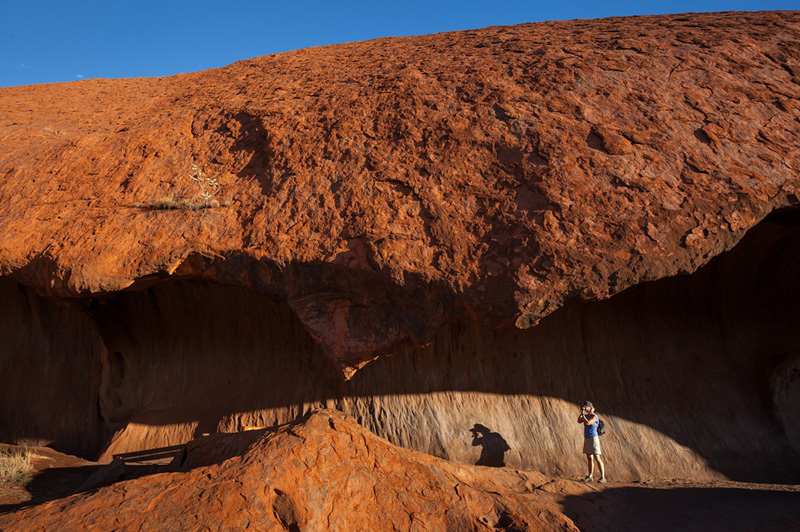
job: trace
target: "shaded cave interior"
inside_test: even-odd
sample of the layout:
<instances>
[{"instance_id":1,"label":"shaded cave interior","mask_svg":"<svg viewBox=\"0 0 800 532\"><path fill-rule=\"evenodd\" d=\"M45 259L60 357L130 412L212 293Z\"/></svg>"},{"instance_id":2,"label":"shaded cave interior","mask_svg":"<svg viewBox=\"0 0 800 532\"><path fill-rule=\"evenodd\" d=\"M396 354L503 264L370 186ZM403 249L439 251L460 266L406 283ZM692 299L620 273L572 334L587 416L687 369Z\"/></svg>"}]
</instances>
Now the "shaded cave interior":
<instances>
[{"instance_id":1,"label":"shaded cave interior","mask_svg":"<svg viewBox=\"0 0 800 532\"><path fill-rule=\"evenodd\" d=\"M12 443L45 443L58 450L89 458L182 443L204 433L237 431L247 426L272 426L288 422L319 406L342 410L379 435L396 444L468 464L481 460L470 429L481 424L504 438L504 465L552 474L577 474L583 470L576 405L591 397L610 428L602 443L611 469L619 479L668 478L702 479L723 477L754 482L800 482L800 430L794 420L800 392L800 210L775 212L746 234L735 248L717 257L695 273L639 284L605 301L575 303L552 314L528 330L498 330L467 320L447 324L427 346L407 349L368 364L346 383L332 375L320 350L285 302L239 287L188 279L167 281L142 290L106 294L81 303L49 299L7 277L0 280L0 440Z\"/></svg>"}]
</instances>

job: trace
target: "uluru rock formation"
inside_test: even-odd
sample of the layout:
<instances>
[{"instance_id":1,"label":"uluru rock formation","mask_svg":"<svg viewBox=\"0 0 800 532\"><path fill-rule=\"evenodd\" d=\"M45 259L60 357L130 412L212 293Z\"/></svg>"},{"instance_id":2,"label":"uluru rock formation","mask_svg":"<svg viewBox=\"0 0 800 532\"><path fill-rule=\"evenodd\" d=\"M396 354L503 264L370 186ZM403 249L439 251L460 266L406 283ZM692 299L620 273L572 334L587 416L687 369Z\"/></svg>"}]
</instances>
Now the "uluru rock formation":
<instances>
[{"instance_id":1,"label":"uluru rock formation","mask_svg":"<svg viewBox=\"0 0 800 532\"><path fill-rule=\"evenodd\" d=\"M645 17L532 24L314 48L243 61L221 69L157 79L105 80L0 89L0 441L43 444L90 459L186 442L203 434L291 423L318 406L341 411L390 443L471 465L493 452L492 463L554 476L575 476L583 470L575 406L590 396L612 430L604 441L609 468L619 480L678 479L697 481L797 482L800 478L800 434L793 421L800 384L800 12L774 12ZM487 450L469 429L479 424L499 436L505 445Z\"/></svg>"}]
</instances>

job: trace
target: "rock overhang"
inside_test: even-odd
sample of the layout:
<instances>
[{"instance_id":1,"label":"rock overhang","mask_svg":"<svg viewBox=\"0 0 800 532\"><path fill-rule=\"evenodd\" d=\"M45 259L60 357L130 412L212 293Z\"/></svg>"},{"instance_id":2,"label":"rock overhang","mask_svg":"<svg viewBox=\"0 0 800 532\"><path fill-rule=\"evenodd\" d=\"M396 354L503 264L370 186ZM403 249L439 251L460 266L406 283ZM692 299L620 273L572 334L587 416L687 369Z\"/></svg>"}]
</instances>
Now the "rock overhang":
<instances>
[{"instance_id":1,"label":"rock overhang","mask_svg":"<svg viewBox=\"0 0 800 532\"><path fill-rule=\"evenodd\" d=\"M732 245L773 210L799 204L800 14L793 12L667 16L535 24L331 46L253 59L210 71L150 80L101 80L0 90L0 175L4 176L0 190L0 272L62 299L142 287L173 277L201 278L245 286L286 300L304 325L346 375L375 356L428 340L442 324L467 315L500 326L528 327L570 301L604 299L634 284L694 270Z\"/></svg>"}]
</instances>

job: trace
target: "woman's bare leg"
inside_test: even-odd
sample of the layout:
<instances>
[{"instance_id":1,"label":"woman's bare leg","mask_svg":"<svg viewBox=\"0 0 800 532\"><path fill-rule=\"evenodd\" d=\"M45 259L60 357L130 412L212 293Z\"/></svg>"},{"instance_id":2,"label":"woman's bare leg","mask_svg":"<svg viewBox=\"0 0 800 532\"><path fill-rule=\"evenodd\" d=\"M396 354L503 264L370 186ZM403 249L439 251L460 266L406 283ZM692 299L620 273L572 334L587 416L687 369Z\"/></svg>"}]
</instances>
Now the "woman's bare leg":
<instances>
[{"instance_id":1,"label":"woman's bare leg","mask_svg":"<svg viewBox=\"0 0 800 532\"><path fill-rule=\"evenodd\" d=\"M597 461L599 467L600 473L600 478L605 478L604 462L601 455L594 455L594 457Z\"/></svg>"}]
</instances>

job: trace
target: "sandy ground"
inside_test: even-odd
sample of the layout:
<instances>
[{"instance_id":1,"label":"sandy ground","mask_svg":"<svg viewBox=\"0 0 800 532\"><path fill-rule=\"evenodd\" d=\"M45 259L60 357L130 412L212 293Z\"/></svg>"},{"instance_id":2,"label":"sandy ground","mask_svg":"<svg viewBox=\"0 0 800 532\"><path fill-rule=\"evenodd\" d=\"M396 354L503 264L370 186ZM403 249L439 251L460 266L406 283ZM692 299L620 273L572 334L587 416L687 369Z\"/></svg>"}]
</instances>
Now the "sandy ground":
<instances>
[{"instance_id":1,"label":"sandy ground","mask_svg":"<svg viewBox=\"0 0 800 532\"><path fill-rule=\"evenodd\" d=\"M800 531L800 485L774 485L728 482L693 483L671 480L636 483L609 483L604 486L592 485L589 491L581 494L563 496L561 502L564 512L582 530L595 532L630 531L730 531L777 532Z\"/></svg>"},{"instance_id":2,"label":"sandy ground","mask_svg":"<svg viewBox=\"0 0 800 532\"><path fill-rule=\"evenodd\" d=\"M43 502L67 496L76 492L89 476L104 466L70 455L61 453L47 447L28 447L38 456L32 460L33 469L22 482L12 482L0 480L0 512L11 511L19 507ZM2 448L14 448L14 446L3 445Z\"/></svg>"}]
</instances>

